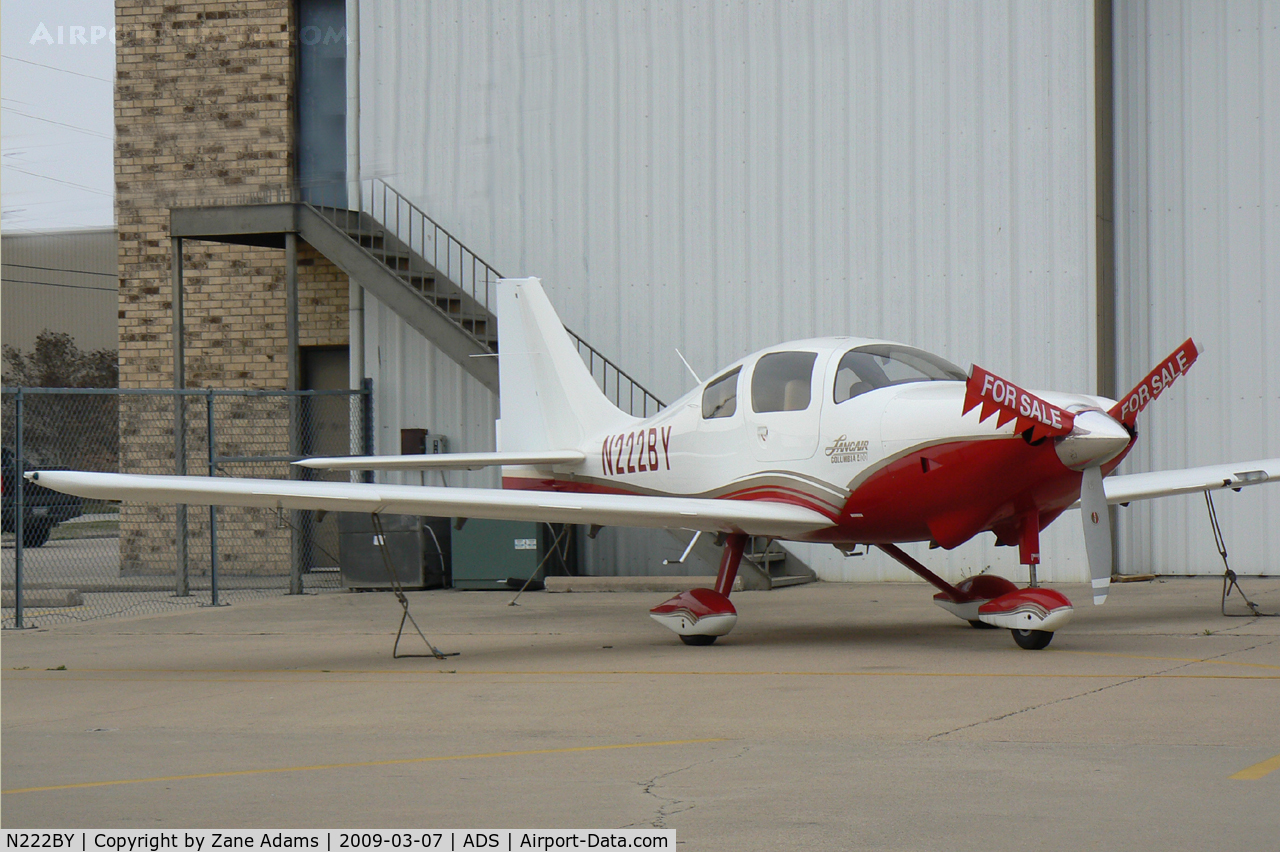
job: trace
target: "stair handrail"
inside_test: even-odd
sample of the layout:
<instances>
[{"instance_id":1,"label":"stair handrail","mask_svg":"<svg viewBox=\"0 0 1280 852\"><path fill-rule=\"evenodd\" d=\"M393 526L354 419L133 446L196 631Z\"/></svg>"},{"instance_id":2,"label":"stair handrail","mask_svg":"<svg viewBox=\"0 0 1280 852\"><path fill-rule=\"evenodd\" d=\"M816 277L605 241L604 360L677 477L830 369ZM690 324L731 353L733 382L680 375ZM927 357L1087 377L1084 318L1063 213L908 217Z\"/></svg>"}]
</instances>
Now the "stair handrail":
<instances>
[{"instance_id":1,"label":"stair handrail","mask_svg":"<svg viewBox=\"0 0 1280 852\"><path fill-rule=\"evenodd\" d=\"M493 266L477 255L412 201L379 177L360 180L360 192L356 208L358 214L366 212L412 251L416 251L447 279L462 289L493 315L497 313L490 304L490 286L504 276ZM599 382L607 397L612 377L614 405L635 414L638 402L642 417L666 407L660 399L584 339L566 326L566 330L591 373ZM426 231L428 224L432 230L432 254L428 257ZM440 263L440 235L444 236L445 264ZM468 257L470 261L471 283L468 289L466 277ZM483 272L483 298L479 288L479 272ZM458 260L457 276L453 266L455 248ZM406 212L407 230L400 216L402 209ZM415 242L415 217L420 221L417 227L418 236ZM394 218L387 213L389 209L394 211ZM627 400L623 404L624 389Z\"/></svg>"},{"instance_id":2,"label":"stair handrail","mask_svg":"<svg viewBox=\"0 0 1280 852\"><path fill-rule=\"evenodd\" d=\"M492 314L497 314L490 304L491 288L501 276L498 271L468 248L449 231L433 219L410 200L380 178L367 178L360 181L356 212L361 213L368 212L373 219L379 222L398 239L430 264ZM431 228L431 253L427 249L427 225ZM407 228L402 228L401 211L406 211ZM388 213L388 194L392 199L393 216ZM444 239L444 262L441 264L441 235ZM415 246L414 229L416 218L418 226L418 240ZM470 286L467 281L468 258L470 262ZM455 248L458 262L454 268ZM380 194L381 210L377 210ZM479 286L483 282L483 298ZM365 205L366 195L369 203Z\"/></svg>"}]
</instances>

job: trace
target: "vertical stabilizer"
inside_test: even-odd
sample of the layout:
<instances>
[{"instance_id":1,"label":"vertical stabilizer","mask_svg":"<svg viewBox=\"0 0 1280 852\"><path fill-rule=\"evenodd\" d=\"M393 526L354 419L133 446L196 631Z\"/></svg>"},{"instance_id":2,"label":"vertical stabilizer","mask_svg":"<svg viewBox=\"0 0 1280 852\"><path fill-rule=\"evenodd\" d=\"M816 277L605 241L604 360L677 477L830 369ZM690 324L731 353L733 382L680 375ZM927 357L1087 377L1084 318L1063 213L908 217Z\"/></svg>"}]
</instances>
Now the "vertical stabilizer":
<instances>
[{"instance_id":1,"label":"vertical stabilizer","mask_svg":"<svg viewBox=\"0 0 1280 852\"><path fill-rule=\"evenodd\" d=\"M599 389L546 296L539 279L502 279L498 284L500 418L497 431L498 451L530 451L578 448L588 436L622 430L637 420L614 406Z\"/></svg>"}]
</instances>

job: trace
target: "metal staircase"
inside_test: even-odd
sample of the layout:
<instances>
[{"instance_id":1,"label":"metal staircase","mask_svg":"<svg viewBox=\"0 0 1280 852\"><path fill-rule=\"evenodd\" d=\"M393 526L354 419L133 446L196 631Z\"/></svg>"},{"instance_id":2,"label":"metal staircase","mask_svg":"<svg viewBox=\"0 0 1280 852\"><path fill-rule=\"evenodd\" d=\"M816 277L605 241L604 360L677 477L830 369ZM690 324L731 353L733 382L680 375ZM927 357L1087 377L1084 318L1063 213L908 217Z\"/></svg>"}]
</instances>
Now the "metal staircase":
<instances>
[{"instance_id":1,"label":"metal staircase","mask_svg":"<svg viewBox=\"0 0 1280 852\"><path fill-rule=\"evenodd\" d=\"M171 210L171 236L259 246L283 247L286 232L295 232L496 394L498 390L496 359L476 356L497 353L496 282L503 276L401 194L378 178L353 183L312 187L285 187L251 195L213 200ZM641 418L658 412L664 403L573 331L566 328L601 390L623 410Z\"/></svg>"},{"instance_id":2,"label":"metal staircase","mask_svg":"<svg viewBox=\"0 0 1280 852\"><path fill-rule=\"evenodd\" d=\"M331 223L368 254L382 263L393 276L444 314L452 322L491 352L497 352L496 318L490 308L500 274L385 182L375 179L361 182L355 204L342 203L348 195L346 186L310 188L301 191L301 202Z\"/></svg>"},{"instance_id":3,"label":"metal staircase","mask_svg":"<svg viewBox=\"0 0 1280 852\"><path fill-rule=\"evenodd\" d=\"M812 582L817 579L815 572L777 542L763 537L753 536L744 551L742 564L749 566L749 570L739 572L744 578L744 587L769 590ZM755 576L748 580L748 574Z\"/></svg>"}]
</instances>

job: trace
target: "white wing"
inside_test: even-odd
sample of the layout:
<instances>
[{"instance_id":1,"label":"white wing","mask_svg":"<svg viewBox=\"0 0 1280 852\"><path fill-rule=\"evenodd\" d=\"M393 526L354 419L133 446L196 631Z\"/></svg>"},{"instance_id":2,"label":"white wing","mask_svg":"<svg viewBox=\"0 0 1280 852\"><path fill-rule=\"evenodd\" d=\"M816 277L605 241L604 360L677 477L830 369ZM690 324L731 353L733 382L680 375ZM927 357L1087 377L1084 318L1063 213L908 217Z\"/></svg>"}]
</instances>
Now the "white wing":
<instances>
[{"instance_id":1,"label":"white wing","mask_svg":"<svg viewBox=\"0 0 1280 852\"><path fill-rule=\"evenodd\" d=\"M184 476L138 475L66 471L40 471L26 475L47 488L88 498L120 500L156 504L194 504L518 520L528 520L608 526L687 529L791 538L834 525L826 516L802 507L763 501L439 487Z\"/></svg>"},{"instance_id":2,"label":"white wing","mask_svg":"<svg viewBox=\"0 0 1280 852\"><path fill-rule=\"evenodd\" d=\"M1280 481L1280 458L1192 468L1106 477L1104 487L1108 504L1121 504L1137 500L1230 488L1237 489L1270 481Z\"/></svg>"},{"instance_id":3,"label":"white wing","mask_svg":"<svg viewBox=\"0 0 1280 852\"><path fill-rule=\"evenodd\" d=\"M293 463L304 468L343 471L384 470L391 471L438 470L475 470L493 466L512 465L547 466L578 464L585 460L585 453L574 450L538 452L500 452L392 455L351 457L320 457L304 459Z\"/></svg>"}]
</instances>

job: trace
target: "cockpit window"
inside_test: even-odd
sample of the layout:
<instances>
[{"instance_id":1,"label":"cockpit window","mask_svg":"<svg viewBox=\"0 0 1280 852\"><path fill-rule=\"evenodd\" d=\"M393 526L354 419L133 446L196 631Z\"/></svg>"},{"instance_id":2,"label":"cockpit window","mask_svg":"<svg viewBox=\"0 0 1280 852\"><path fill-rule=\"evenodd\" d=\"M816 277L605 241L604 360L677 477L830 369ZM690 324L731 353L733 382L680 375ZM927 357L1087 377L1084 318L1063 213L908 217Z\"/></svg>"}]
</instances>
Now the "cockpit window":
<instances>
[{"instance_id":1,"label":"cockpit window","mask_svg":"<svg viewBox=\"0 0 1280 852\"><path fill-rule=\"evenodd\" d=\"M834 402L840 403L863 393L883 387L911 382L934 381L965 381L968 377L960 368L943 359L923 351L889 344L873 344L851 350L842 357L837 369L834 387Z\"/></svg>"},{"instance_id":2,"label":"cockpit window","mask_svg":"<svg viewBox=\"0 0 1280 852\"><path fill-rule=\"evenodd\" d=\"M814 352L774 352L762 356L756 364L752 377L752 405L755 412L799 411L809 408L813 367L817 356Z\"/></svg>"},{"instance_id":3,"label":"cockpit window","mask_svg":"<svg viewBox=\"0 0 1280 852\"><path fill-rule=\"evenodd\" d=\"M708 384L704 391L702 402L702 415L704 419L725 418L733 416L736 411L737 387L740 368L737 368Z\"/></svg>"}]
</instances>

